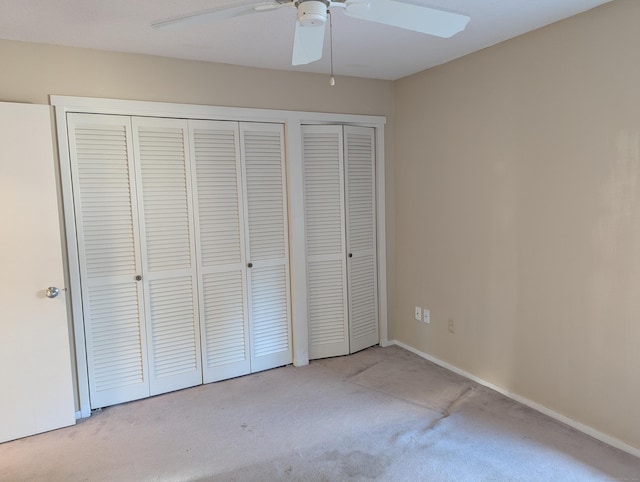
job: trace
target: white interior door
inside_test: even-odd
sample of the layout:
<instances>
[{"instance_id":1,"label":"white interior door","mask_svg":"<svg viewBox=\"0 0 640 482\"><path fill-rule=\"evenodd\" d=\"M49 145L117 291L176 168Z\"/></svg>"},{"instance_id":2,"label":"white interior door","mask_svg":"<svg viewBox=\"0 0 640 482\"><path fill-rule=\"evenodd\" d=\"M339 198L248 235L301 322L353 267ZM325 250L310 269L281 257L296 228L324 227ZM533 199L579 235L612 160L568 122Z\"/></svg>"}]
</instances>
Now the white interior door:
<instances>
[{"instance_id":1,"label":"white interior door","mask_svg":"<svg viewBox=\"0 0 640 482\"><path fill-rule=\"evenodd\" d=\"M238 122L189 121L192 155L196 229L196 241L198 261L203 365L203 381L207 383L247 374L251 372L250 359L246 286L245 237Z\"/></svg>"},{"instance_id":2,"label":"white interior door","mask_svg":"<svg viewBox=\"0 0 640 482\"><path fill-rule=\"evenodd\" d=\"M81 281L82 299L91 408L97 408L142 398L149 396L149 387L142 284L138 278L142 274L131 128L130 117L90 114L68 114L67 119Z\"/></svg>"},{"instance_id":3,"label":"white interior door","mask_svg":"<svg viewBox=\"0 0 640 482\"><path fill-rule=\"evenodd\" d=\"M302 126L303 144L303 159L306 245L309 341L309 355L311 359L349 354L349 338L348 323L345 233L343 157L343 135L342 126Z\"/></svg>"},{"instance_id":4,"label":"white interior door","mask_svg":"<svg viewBox=\"0 0 640 482\"><path fill-rule=\"evenodd\" d=\"M49 106L0 103L0 220L0 304L2 311L0 318L0 442L6 441L74 424L75 420L72 375L64 284L62 256L50 114ZM60 294L54 298L46 298L45 289L50 286L60 288Z\"/></svg>"},{"instance_id":5,"label":"white interior door","mask_svg":"<svg viewBox=\"0 0 640 482\"><path fill-rule=\"evenodd\" d=\"M349 303L350 349L352 353L379 343L376 254L375 161L375 133L373 128L344 126L346 176L347 252L347 268Z\"/></svg>"},{"instance_id":6,"label":"white interior door","mask_svg":"<svg viewBox=\"0 0 640 482\"><path fill-rule=\"evenodd\" d=\"M288 238L287 201L284 147L284 127L278 124L240 123L240 145L244 176L247 243L246 256L248 271L248 284L251 362L252 372L263 370L292 363L292 359Z\"/></svg>"},{"instance_id":7,"label":"white interior door","mask_svg":"<svg viewBox=\"0 0 640 482\"><path fill-rule=\"evenodd\" d=\"M187 124L187 120L177 119L134 117L132 121L134 152L140 217L139 221L143 265L142 282L145 295L146 330L149 359L149 374L150 396L201 384L202 380L194 230Z\"/></svg>"}]
</instances>

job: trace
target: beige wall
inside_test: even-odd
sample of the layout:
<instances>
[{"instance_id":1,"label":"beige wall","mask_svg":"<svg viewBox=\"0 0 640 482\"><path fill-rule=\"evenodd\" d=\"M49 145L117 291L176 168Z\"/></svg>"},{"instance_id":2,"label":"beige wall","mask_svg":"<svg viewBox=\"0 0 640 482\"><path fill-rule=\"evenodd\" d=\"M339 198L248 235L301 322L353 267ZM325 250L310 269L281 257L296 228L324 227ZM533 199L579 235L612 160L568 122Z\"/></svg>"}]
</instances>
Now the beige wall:
<instances>
[{"instance_id":1,"label":"beige wall","mask_svg":"<svg viewBox=\"0 0 640 482\"><path fill-rule=\"evenodd\" d=\"M395 182L396 200L396 306L393 336L400 341L640 449L640 64L638 60L640 1L620 0L602 7L428 71L396 82ZM431 308L432 323L428 327L412 319L414 304ZM449 319L454 321L455 334L447 332Z\"/></svg>"},{"instance_id":2,"label":"beige wall","mask_svg":"<svg viewBox=\"0 0 640 482\"><path fill-rule=\"evenodd\" d=\"M0 101L47 103L49 94L230 106L292 110L379 115L391 115L393 110L393 82L345 77L338 77L336 87L329 87L329 75L309 74L268 70L142 55L128 54L0 40L0 58L3 64L0 86Z\"/></svg>"}]
</instances>

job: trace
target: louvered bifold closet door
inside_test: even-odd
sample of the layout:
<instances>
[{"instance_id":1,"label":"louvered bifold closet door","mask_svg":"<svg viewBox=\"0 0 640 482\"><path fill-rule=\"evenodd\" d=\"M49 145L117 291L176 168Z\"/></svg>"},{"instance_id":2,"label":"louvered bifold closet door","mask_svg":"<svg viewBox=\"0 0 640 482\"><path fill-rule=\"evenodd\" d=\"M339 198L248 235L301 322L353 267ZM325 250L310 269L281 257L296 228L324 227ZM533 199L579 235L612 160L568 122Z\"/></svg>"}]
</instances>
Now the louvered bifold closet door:
<instances>
[{"instance_id":1,"label":"louvered bifold closet door","mask_svg":"<svg viewBox=\"0 0 640 482\"><path fill-rule=\"evenodd\" d=\"M344 126L345 143L347 235L349 307L350 347L352 353L379 343L377 295L375 182L375 137L373 128Z\"/></svg>"},{"instance_id":2,"label":"louvered bifold closet door","mask_svg":"<svg viewBox=\"0 0 640 482\"><path fill-rule=\"evenodd\" d=\"M247 243L246 254L248 281L251 368L253 372L292 363L288 239L287 203L284 147L284 130L281 124L240 123L241 157L243 161L244 195L245 199Z\"/></svg>"},{"instance_id":3,"label":"louvered bifold closet door","mask_svg":"<svg viewBox=\"0 0 640 482\"><path fill-rule=\"evenodd\" d=\"M146 305L150 392L153 395L196 385L202 383L194 230L187 125L187 120L154 118L133 118L132 121L140 204L140 223L143 269L142 273Z\"/></svg>"},{"instance_id":4,"label":"louvered bifold closet door","mask_svg":"<svg viewBox=\"0 0 640 482\"><path fill-rule=\"evenodd\" d=\"M302 126L303 145L304 200L306 235L307 284L309 338L309 358L314 359L349 354L346 265L343 160L343 137L342 126Z\"/></svg>"},{"instance_id":5,"label":"louvered bifold closet door","mask_svg":"<svg viewBox=\"0 0 640 482\"><path fill-rule=\"evenodd\" d=\"M199 271L200 310L204 382L208 383L251 373L246 294L246 272L240 155L238 122L189 121L193 168L196 228L196 241Z\"/></svg>"},{"instance_id":6,"label":"louvered bifold closet door","mask_svg":"<svg viewBox=\"0 0 640 482\"><path fill-rule=\"evenodd\" d=\"M130 117L83 114L68 114L67 119L80 271L91 408L98 408L149 396L149 391L142 284L135 279L142 270L138 234L138 217L134 173Z\"/></svg>"}]
</instances>

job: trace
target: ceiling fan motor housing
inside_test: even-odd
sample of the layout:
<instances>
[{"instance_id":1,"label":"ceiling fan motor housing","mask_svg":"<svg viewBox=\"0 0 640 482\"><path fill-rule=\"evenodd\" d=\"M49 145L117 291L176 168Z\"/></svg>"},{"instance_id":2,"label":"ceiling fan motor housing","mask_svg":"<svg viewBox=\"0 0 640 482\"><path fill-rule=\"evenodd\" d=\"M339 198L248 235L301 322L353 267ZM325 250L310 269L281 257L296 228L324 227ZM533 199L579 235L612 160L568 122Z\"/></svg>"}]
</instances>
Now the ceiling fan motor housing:
<instances>
[{"instance_id":1,"label":"ceiling fan motor housing","mask_svg":"<svg viewBox=\"0 0 640 482\"><path fill-rule=\"evenodd\" d=\"M299 23L303 26L319 26L325 24L327 16L327 10L329 6L329 2L320 0L306 0L297 3L297 15Z\"/></svg>"}]
</instances>

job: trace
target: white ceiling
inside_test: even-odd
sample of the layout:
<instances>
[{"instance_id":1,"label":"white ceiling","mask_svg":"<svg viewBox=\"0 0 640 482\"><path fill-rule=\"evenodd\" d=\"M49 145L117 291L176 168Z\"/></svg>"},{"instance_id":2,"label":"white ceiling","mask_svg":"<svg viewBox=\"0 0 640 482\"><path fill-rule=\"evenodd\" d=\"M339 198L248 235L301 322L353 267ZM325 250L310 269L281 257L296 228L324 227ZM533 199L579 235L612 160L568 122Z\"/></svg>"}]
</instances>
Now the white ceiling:
<instances>
[{"instance_id":1,"label":"white ceiling","mask_svg":"<svg viewBox=\"0 0 640 482\"><path fill-rule=\"evenodd\" d=\"M329 73L329 35L326 34L323 60L304 66L294 67L290 66L296 9L285 8L208 24L170 30L154 30L149 26L153 21L226 5L258 2L240 0L0 0L0 38L192 59L282 70ZM443 39L347 17L337 8L333 8L334 69L337 76L343 75L393 80L415 73L579 13L613 0L408 0L409 2L469 15L471 19L466 30L449 39Z\"/></svg>"}]
</instances>

